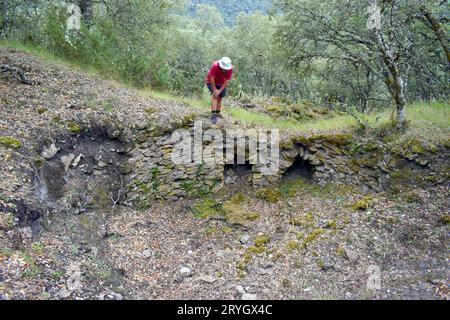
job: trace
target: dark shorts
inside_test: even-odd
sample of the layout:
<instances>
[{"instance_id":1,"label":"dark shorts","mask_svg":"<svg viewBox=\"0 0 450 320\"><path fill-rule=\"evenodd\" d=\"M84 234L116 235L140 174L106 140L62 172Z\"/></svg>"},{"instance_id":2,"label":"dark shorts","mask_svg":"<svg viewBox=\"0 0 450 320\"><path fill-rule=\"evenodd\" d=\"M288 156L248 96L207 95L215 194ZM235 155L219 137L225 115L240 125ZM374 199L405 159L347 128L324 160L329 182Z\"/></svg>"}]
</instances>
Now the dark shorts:
<instances>
[{"instance_id":1,"label":"dark shorts","mask_svg":"<svg viewBox=\"0 0 450 320\"><path fill-rule=\"evenodd\" d=\"M227 91L225 88L224 91L219 95L222 99L223 98L227 96ZM212 86L211 84L207 83L207 86L209 90L211 93L211 94L213 93ZM216 84L216 88L220 90L221 86L217 86Z\"/></svg>"}]
</instances>

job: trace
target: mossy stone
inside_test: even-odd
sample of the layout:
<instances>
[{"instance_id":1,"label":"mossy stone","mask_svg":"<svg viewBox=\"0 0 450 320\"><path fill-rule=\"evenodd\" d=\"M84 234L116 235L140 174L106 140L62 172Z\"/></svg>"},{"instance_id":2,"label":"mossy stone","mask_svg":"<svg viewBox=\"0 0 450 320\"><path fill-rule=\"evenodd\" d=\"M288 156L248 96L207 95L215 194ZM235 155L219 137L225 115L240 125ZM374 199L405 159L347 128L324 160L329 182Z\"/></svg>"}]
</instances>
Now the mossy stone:
<instances>
[{"instance_id":1,"label":"mossy stone","mask_svg":"<svg viewBox=\"0 0 450 320\"><path fill-rule=\"evenodd\" d=\"M255 246L257 247L261 247L266 245L270 240L268 236L264 234L258 234L255 239Z\"/></svg>"},{"instance_id":2,"label":"mossy stone","mask_svg":"<svg viewBox=\"0 0 450 320\"><path fill-rule=\"evenodd\" d=\"M81 132L82 128L80 125L74 122L68 122L67 125L68 130L73 134L77 134Z\"/></svg>"},{"instance_id":3,"label":"mossy stone","mask_svg":"<svg viewBox=\"0 0 450 320\"><path fill-rule=\"evenodd\" d=\"M265 200L271 203L275 203L279 201L281 199L282 195L282 193L281 192L270 187L266 187L268 188L263 188L259 190L256 192L256 196L257 198Z\"/></svg>"},{"instance_id":4,"label":"mossy stone","mask_svg":"<svg viewBox=\"0 0 450 320\"><path fill-rule=\"evenodd\" d=\"M366 210L368 209L370 204L374 197L368 196L365 197L357 201L350 206L353 210L360 211Z\"/></svg>"},{"instance_id":5,"label":"mossy stone","mask_svg":"<svg viewBox=\"0 0 450 320\"><path fill-rule=\"evenodd\" d=\"M17 149L21 147L21 142L18 140L11 137L5 136L0 136L0 144L2 144L6 146L11 147L15 149Z\"/></svg>"},{"instance_id":6,"label":"mossy stone","mask_svg":"<svg viewBox=\"0 0 450 320\"><path fill-rule=\"evenodd\" d=\"M314 241L321 235L324 233L324 230L320 228L318 228L314 230L306 236L302 243L302 247L304 248L306 247Z\"/></svg>"}]
</instances>

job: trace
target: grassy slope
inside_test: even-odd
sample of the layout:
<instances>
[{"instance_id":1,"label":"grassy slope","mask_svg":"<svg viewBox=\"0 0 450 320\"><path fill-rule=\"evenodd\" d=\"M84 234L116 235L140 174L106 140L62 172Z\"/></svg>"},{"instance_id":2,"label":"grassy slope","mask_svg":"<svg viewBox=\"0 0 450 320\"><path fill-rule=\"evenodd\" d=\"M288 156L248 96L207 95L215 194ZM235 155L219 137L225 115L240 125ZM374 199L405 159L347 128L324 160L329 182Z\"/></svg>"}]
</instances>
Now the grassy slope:
<instances>
[{"instance_id":1,"label":"grassy slope","mask_svg":"<svg viewBox=\"0 0 450 320\"><path fill-rule=\"evenodd\" d=\"M407 116L409 123L409 128L403 136L421 138L439 142L437 141L449 140L450 136L450 104L447 102L438 102L430 103L418 102L409 105L407 109ZM349 115L339 116L333 118L313 120L301 122L297 122L283 119L275 119L268 115L263 114L236 107L236 108L225 109L225 113L235 119L244 122L257 124L274 128L285 129L292 129L304 131L321 131L347 129L357 126L357 121ZM102 76L114 81L119 81L119 85L130 87L126 84L122 83L116 78L111 79L111 75L105 75L100 71L75 61L65 59L55 56L44 49L8 41L0 41L0 47L7 47L31 53L47 61L54 63L64 64L94 74ZM183 102L193 107L199 108L207 111L209 108L209 98L205 91L205 96L198 98L190 98L176 97L171 93L152 90L150 87L136 91L141 94L155 98L165 100L174 100ZM367 115L359 114L358 116L369 124L372 128L378 128L386 125L392 121L392 109Z\"/></svg>"},{"instance_id":2,"label":"grassy slope","mask_svg":"<svg viewBox=\"0 0 450 320\"><path fill-rule=\"evenodd\" d=\"M408 127L407 133L419 137L430 139L435 139L448 138L450 134L450 104L442 102L425 103L423 102L417 102L409 105L407 109ZM350 115L339 116L329 119L322 119L300 122L279 119L275 119L270 116L250 111L240 108L235 108L230 111L233 118L246 122L256 123L282 129L295 129L304 131L317 130L331 130L351 128L357 126L357 121ZM386 110L382 112L377 112L367 115L359 114L358 116L369 124L370 127L377 128L384 126L392 122L392 110Z\"/></svg>"}]
</instances>

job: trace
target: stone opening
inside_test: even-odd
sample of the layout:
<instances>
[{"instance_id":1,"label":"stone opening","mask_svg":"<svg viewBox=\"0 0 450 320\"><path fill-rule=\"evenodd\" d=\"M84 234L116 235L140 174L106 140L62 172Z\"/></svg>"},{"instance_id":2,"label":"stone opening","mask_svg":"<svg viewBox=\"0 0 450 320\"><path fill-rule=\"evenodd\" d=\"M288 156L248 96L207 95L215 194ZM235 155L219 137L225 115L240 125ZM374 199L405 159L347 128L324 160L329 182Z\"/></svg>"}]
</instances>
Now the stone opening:
<instances>
[{"instance_id":1,"label":"stone opening","mask_svg":"<svg viewBox=\"0 0 450 320\"><path fill-rule=\"evenodd\" d=\"M295 159L291 166L284 172L283 177L284 178L294 178L299 177L311 180L313 177L314 171L314 167L309 161L304 159L300 156L298 155Z\"/></svg>"},{"instance_id":2,"label":"stone opening","mask_svg":"<svg viewBox=\"0 0 450 320\"><path fill-rule=\"evenodd\" d=\"M111 207L124 201L126 196L126 176L128 172L127 163L128 156L125 155L127 148L121 141L103 136L98 137L90 136L72 137L60 140L42 151L46 158L39 168L36 191L36 196L41 204L59 211L69 211L73 213L81 213L86 211Z\"/></svg>"},{"instance_id":3,"label":"stone opening","mask_svg":"<svg viewBox=\"0 0 450 320\"><path fill-rule=\"evenodd\" d=\"M228 164L224 166L224 184L250 184L252 180L252 175L253 167L247 160L245 164Z\"/></svg>"}]
</instances>

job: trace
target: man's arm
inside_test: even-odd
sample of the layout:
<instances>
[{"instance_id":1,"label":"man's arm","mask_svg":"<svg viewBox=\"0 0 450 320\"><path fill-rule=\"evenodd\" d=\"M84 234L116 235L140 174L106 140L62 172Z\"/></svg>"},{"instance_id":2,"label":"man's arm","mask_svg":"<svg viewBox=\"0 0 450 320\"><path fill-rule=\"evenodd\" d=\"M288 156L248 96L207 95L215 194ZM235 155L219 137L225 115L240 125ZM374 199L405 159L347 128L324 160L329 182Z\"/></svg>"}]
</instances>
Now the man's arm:
<instances>
[{"instance_id":1,"label":"man's arm","mask_svg":"<svg viewBox=\"0 0 450 320\"><path fill-rule=\"evenodd\" d=\"M229 82L228 78L227 80L226 78L223 84L224 85L222 85L220 90L218 90L219 94L220 94L224 91L227 86Z\"/></svg>"},{"instance_id":2,"label":"man's arm","mask_svg":"<svg viewBox=\"0 0 450 320\"><path fill-rule=\"evenodd\" d=\"M211 77L210 79L213 92L214 97L218 97L220 95L221 91L217 89L215 82L215 77Z\"/></svg>"}]
</instances>

